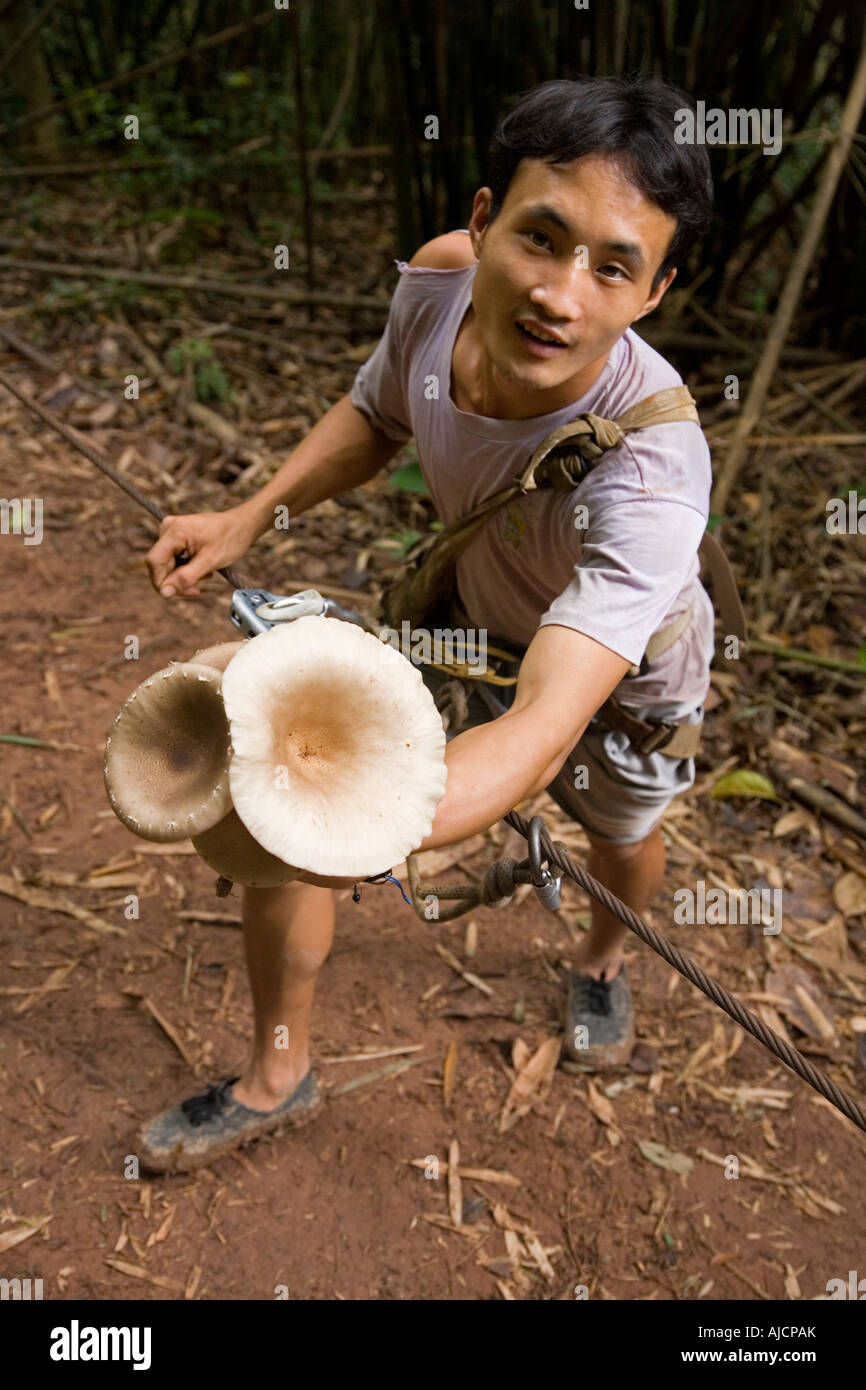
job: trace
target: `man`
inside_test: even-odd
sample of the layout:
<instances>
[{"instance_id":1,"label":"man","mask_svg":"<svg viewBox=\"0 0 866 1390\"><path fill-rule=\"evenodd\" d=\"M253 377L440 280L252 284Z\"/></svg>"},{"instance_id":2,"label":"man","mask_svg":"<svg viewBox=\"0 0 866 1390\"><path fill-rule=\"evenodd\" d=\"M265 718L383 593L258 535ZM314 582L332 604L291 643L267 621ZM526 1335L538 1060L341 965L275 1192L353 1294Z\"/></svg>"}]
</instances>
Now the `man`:
<instances>
[{"instance_id":1,"label":"man","mask_svg":"<svg viewBox=\"0 0 866 1390\"><path fill-rule=\"evenodd\" d=\"M153 583L165 597L197 595L200 577L239 559L286 504L292 516L374 477L412 434L436 505L446 526L512 480L549 432L585 410L608 419L681 378L629 328L657 306L710 215L712 188L706 151L674 142L675 114L689 98L656 80L583 79L547 83L526 95L493 136L488 185L476 193L469 230L442 235L421 248L401 272L384 337L352 386L255 497L225 514L167 518L147 559ZM548 787L588 830L590 871L639 913L662 886L665 860L658 823L669 800L694 781L694 760L639 753L624 734L594 717L618 686L628 706L647 719L699 723L713 648L713 611L699 582L697 553L708 515L710 456L698 424L683 421L636 431L604 455L573 492L535 491L489 518L457 563L458 601L472 624L526 648L512 705L448 739L448 786L423 849L450 844L489 827L522 800ZM195 1166L275 1127L308 1119L319 1102L307 1047L314 983L331 946L334 916L331 890L291 884L244 891L244 937L255 1015L253 1053L242 1075L155 1117L139 1138L143 1161L156 1168ZM565 1050L592 1070L626 1062L634 1039L633 1013L623 958L625 927L594 902L591 929L576 951L566 1005ZM653 633L691 605L691 622L667 650L631 679ZM275 1028L289 1027L290 1050L274 1049ZM173 558L185 548L193 560L175 571Z\"/></svg>"}]
</instances>

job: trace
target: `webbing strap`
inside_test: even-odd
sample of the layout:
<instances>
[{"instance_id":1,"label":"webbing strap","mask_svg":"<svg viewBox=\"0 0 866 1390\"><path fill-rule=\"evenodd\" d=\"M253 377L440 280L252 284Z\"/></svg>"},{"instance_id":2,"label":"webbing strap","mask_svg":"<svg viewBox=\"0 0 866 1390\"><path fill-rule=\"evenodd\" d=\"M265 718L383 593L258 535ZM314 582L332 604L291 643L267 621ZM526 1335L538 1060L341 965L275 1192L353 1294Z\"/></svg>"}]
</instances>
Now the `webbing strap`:
<instances>
[{"instance_id":1,"label":"webbing strap","mask_svg":"<svg viewBox=\"0 0 866 1390\"><path fill-rule=\"evenodd\" d=\"M430 608L452 586L456 562L486 517L512 499L544 485L563 491L572 491L604 452L620 443L628 432L678 420L700 423L695 402L685 385L663 389L632 405L618 418L609 420L588 411L550 433L536 448L525 470L508 485L482 501L466 515L432 538L426 538L408 555L405 568L384 597L385 618L392 625L406 619L414 626L421 624Z\"/></svg>"},{"instance_id":2,"label":"webbing strap","mask_svg":"<svg viewBox=\"0 0 866 1390\"><path fill-rule=\"evenodd\" d=\"M645 650L645 662L650 663L676 642L685 630L690 622L694 606L690 605L667 626L657 631L650 637ZM641 668L633 665L627 674L633 677L640 674Z\"/></svg>"},{"instance_id":3,"label":"webbing strap","mask_svg":"<svg viewBox=\"0 0 866 1390\"><path fill-rule=\"evenodd\" d=\"M587 411L552 432L536 449L519 481L522 492L537 488L536 473L543 461L555 455L561 465L571 461L563 446L568 445L572 454L576 452L581 458L577 469L548 469L547 482L570 491L581 479L570 475L585 470L579 465L595 461L604 452L622 443L628 433L638 429L682 421L700 423L696 405L686 386L664 388L636 403L614 419L607 419Z\"/></svg>"},{"instance_id":4,"label":"webbing strap","mask_svg":"<svg viewBox=\"0 0 866 1390\"><path fill-rule=\"evenodd\" d=\"M630 712L612 694L598 710L597 715L602 723L621 730L626 733L634 748L639 752L646 755L656 752L676 759L695 757L700 746L703 720L695 724L676 724L671 721L647 721Z\"/></svg>"}]
</instances>

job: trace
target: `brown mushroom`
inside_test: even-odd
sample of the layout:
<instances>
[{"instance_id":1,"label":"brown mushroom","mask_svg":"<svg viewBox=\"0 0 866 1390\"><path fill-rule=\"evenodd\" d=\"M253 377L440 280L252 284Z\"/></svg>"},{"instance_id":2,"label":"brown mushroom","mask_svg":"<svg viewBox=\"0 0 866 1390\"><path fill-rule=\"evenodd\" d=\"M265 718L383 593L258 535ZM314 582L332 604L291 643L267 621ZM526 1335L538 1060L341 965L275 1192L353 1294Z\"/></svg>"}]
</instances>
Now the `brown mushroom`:
<instances>
[{"instance_id":1,"label":"brown mushroom","mask_svg":"<svg viewBox=\"0 0 866 1390\"><path fill-rule=\"evenodd\" d=\"M232 809L228 773L230 750L229 730L221 696L222 673L209 666L195 663L174 663L145 680L128 699L118 715L106 740L104 776L110 804L123 823L141 838L159 842L175 842L208 830Z\"/></svg>"}]
</instances>

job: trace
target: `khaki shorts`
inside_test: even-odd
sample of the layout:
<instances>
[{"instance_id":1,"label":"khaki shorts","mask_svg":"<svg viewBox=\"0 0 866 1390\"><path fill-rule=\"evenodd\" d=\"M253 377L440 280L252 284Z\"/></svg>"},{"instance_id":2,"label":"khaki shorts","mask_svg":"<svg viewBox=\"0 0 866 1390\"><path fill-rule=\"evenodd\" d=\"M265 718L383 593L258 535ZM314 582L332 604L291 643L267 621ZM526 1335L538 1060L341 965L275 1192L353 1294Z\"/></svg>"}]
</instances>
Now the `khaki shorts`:
<instances>
[{"instance_id":1,"label":"khaki shorts","mask_svg":"<svg viewBox=\"0 0 866 1390\"><path fill-rule=\"evenodd\" d=\"M675 759L658 752L644 755L633 749L625 732L602 727L594 717L547 791L552 798L567 814L598 839L627 845L644 839L660 821L665 810L674 797L688 789L695 781L695 759ZM469 682L468 719L458 728L448 728L447 740L466 730L484 724L509 707L515 687L485 686L486 698L479 692L479 682ZM689 724L702 720L703 707L680 703L645 705L636 712L646 720L675 719ZM449 677L433 668L421 667L424 683L435 697Z\"/></svg>"}]
</instances>

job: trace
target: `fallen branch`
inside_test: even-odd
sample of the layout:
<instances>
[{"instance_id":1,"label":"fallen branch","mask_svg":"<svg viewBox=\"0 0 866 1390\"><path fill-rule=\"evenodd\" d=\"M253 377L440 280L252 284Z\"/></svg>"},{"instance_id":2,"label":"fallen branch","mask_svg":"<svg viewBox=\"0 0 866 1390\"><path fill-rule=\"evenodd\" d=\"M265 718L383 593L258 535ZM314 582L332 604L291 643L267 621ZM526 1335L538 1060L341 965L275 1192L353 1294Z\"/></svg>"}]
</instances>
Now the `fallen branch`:
<instances>
[{"instance_id":1,"label":"fallen branch","mask_svg":"<svg viewBox=\"0 0 866 1390\"><path fill-rule=\"evenodd\" d=\"M747 639L747 650L770 654L786 660L791 660L828 669L866 677L866 668L863 664L830 657L804 649L788 647L758 639Z\"/></svg>"},{"instance_id":2,"label":"fallen branch","mask_svg":"<svg viewBox=\"0 0 866 1390\"><path fill-rule=\"evenodd\" d=\"M345 1083L338 1087L329 1090L329 1097L345 1094L388 1077L395 1076L401 1072L428 1060L425 1056L392 1064Z\"/></svg>"},{"instance_id":3,"label":"fallen branch","mask_svg":"<svg viewBox=\"0 0 866 1390\"><path fill-rule=\"evenodd\" d=\"M33 839L33 832L29 824L26 819L11 800L7 797L3 797L3 803L9 810L19 827L28 839Z\"/></svg>"},{"instance_id":4,"label":"fallen branch","mask_svg":"<svg viewBox=\"0 0 866 1390\"><path fill-rule=\"evenodd\" d=\"M435 949L446 964L459 975L466 982L490 997L494 996L494 990L478 976L464 968L456 956L440 943L435 943Z\"/></svg>"},{"instance_id":5,"label":"fallen branch","mask_svg":"<svg viewBox=\"0 0 866 1390\"><path fill-rule=\"evenodd\" d=\"M182 920L199 921L210 924L237 927L242 925L242 917L238 916L222 914L204 910L185 910L178 913L178 917Z\"/></svg>"},{"instance_id":6,"label":"fallen branch","mask_svg":"<svg viewBox=\"0 0 866 1390\"><path fill-rule=\"evenodd\" d=\"M818 395L811 391L777 363L774 373L788 389L792 399L805 399L818 413L823 415L838 427L846 431L851 429L850 422L843 416L824 403ZM721 339L739 351L748 354L753 349L746 339L731 331L702 306L696 298L690 302L691 312L714 331L718 333Z\"/></svg>"},{"instance_id":7,"label":"fallen branch","mask_svg":"<svg viewBox=\"0 0 866 1390\"><path fill-rule=\"evenodd\" d=\"M120 665L127 664L128 660L124 653L92 667L77 675L76 680L82 682ZM176 640L173 634L161 634L140 645L139 650L139 655L153 651L159 648L174 644Z\"/></svg>"},{"instance_id":8,"label":"fallen branch","mask_svg":"<svg viewBox=\"0 0 866 1390\"><path fill-rule=\"evenodd\" d=\"M154 1286L176 1293L184 1293L185 1285L177 1282L166 1276L154 1274L141 1266L136 1266L116 1257L106 1256L103 1262L113 1269L130 1277L145 1281Z\"/></svg>"},{"instance_id":9,"label":"fallen branch","mask_svg":"<svg viewBox=\"0 0 866 1390\"><path fill-rule=\"evenodd\" d=\"M361 1053L330 1057L326 1056L318 1058L319 1064L339 1064L378 1059L385 1057L424 1051L426 1044L417 1044L376 1051L369 1053Z\"/></svg>"},{"instance_id":10,"label":"fallen branch","mask_svg":"<svg viewBox=\"0 0 866 1390\"><path fill-rule=\"evenodd\" d=\"M66 915L75 919L91 930L100 934L124 936L125 930L108 922L65 898L57 897L43 890L26 887L11 876L0 873L0 893L33 907Z\"/></svg>"},{"instance_id":11,"label":"fallen branch","mask_svg":"<svg viewBox=\"0 0 866 1390\"><path fill-rule=\"evenodd\" d=\"M145 1011L149 1013L175 1047L184 1061L193 1073L197 1075L199 1070L198 1064L189 1053L176 1030L161 1013L148 997L140 994L133 990L124 990L123 993L134 999L138 1000Z\"/></svg>"},{"instance_id":12,"label":"fallen branch","mask_svg":"<svg viewBox=\"0 0 866 1390\"><path fill-rule=\"evenodd\" d=\"M810 783L799 777L790 777L786 779L783 774L783 780L791 795L812 809L817 809L832 819L866 839L866 819L846 802L825 788Z\"/></svg>"},{"instance_id":13,"label":"fallen branch","mask_svg":"<svg viewBox=\"0 0 866 1390\"><path fill-rule=\"evenodd\" d=\"M215 293L246 299L257 299L294 305L317 304L346 309L367 309L387 314L389 309L389 300L364 295L336 294L324 291L293 291L269 288L251 283L215 278L204 279L192 275L174 276L156 272L133 271L118 266L111 268L15 258L3 255L0 259L0 266L74 278L91 278L133 282L159 287Z\"/></svg>"},{"instance_id":14,"label":"fallen branch","mask_svg":"<svg viewBox=\"0 0 866 1390\"><path fill-rule=\"evenodd\" d=\"M161 361L142 338L123 317L119 315L119 327L132 344L151 375L155 377L162 391L171 399L179 400L189 419L194 423L204 427L222 443L236 448L246 444L242 436L234 425L216 412L188 396L184 390L180 379L172 377L165 369Z\"/></svg>"},{"instance_id":15,"label":"fallen branch","mask_svg":"<svg viewBox=\"0 0 866 1390\"><path fill-rule=\"evenodd\" d=\"M470 1180L493 1183L514 1187L522 1186L521 1180L507 1171L479 1168L460 1167L461 1176ZM407 1160L408 1165L423 1170L428 1167L428 1159ZM448 1175L448 1162L443 1160L439 1162L439 1175Z\"/></svg>"},{"instance_id":16,"label":"fallen branch","mask_svg":"<svg viewBox=\"0 0 866 1390\"><path fill-rule=\"evenodd\" d=\"M167 158L155 159L116 160L88 163L22 166L4 168L0 169L0 180L12 179L70 177L86 177L91 175L112 172L127 173L167 166L170 162Z\"/></svg>"}]
</instances>

